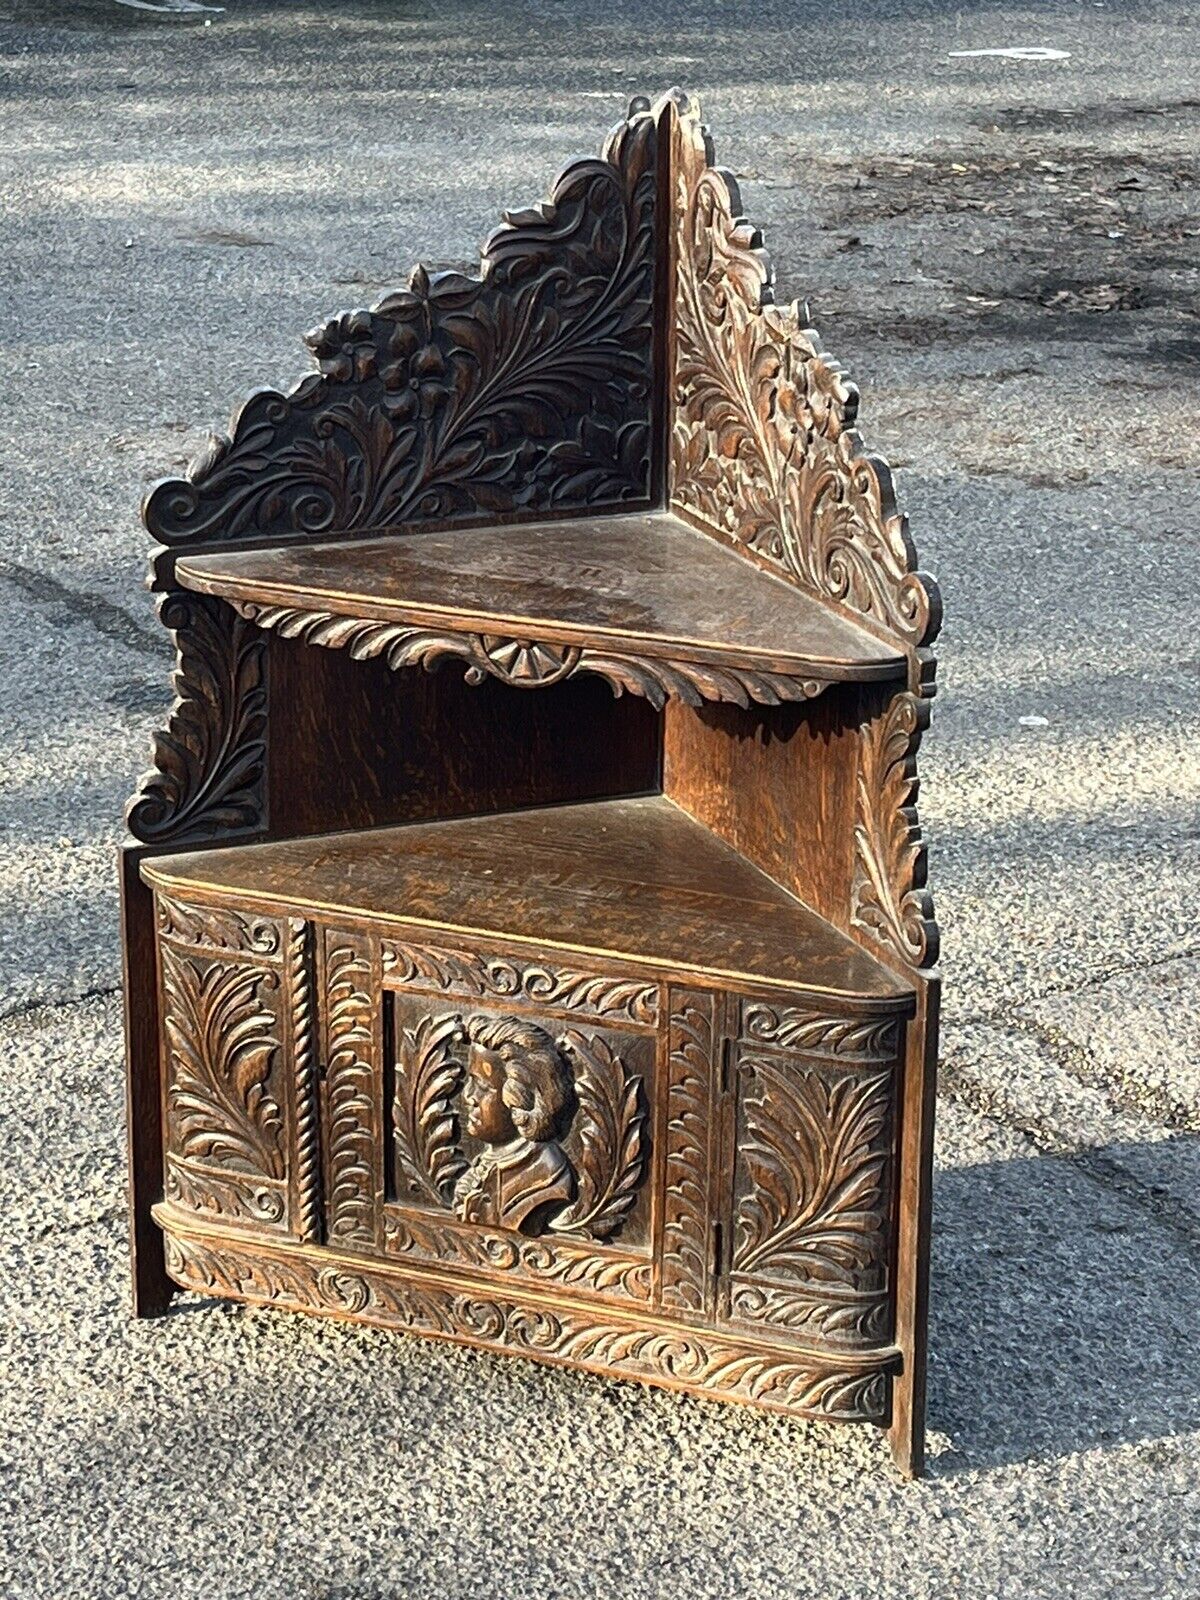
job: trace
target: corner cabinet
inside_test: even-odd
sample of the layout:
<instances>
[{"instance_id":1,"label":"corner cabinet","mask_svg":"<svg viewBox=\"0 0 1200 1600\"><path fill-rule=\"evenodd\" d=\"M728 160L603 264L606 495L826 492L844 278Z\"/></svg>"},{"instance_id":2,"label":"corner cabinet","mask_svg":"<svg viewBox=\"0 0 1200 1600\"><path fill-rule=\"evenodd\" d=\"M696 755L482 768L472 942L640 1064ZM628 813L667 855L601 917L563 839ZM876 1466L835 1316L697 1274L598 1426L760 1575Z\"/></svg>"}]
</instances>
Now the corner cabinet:
<instances>
[{"instance_id":1,"label":"corner cabinet","mask_svg":"<svg viewBox=\"0 0 1200 1600\"><path fill-rule=\"evenodd\" d=\"M770 303L769 269L689 100L677 93L634 105L598 159L567 169L546 206L512 215L487 246L480 278L415 273L409 287L310 336L322 371L287 394L258 393L188 478L159 485L146 501L164 620L178 640L177 703L129 816L135 840L123 852L135 1309L160 1312L176 1288L363 1321L814 1417L888 1427L902 1469L921 1469L937 944L915 811L915 753L931 693L937 590L917 571L884 465L864 455L852 427L856 395L795 315Z\"/></svg>"}]
</instances>

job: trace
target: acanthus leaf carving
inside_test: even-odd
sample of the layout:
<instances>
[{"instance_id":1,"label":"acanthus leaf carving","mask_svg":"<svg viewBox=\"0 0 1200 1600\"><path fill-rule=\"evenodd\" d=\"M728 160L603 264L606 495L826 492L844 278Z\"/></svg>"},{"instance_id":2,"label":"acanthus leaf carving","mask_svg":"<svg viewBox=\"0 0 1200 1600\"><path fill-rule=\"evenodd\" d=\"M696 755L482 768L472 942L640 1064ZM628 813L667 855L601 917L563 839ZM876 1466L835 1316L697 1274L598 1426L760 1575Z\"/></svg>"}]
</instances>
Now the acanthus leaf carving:
<instances>
[{"instance_id":1,"label":"acanthus leaf carving","mask_svg":"<svg viewBox=\"0 0 1200 1600\"><path fill-rule=\"evenodd\" d=\"M231 907L211 905L190 905L170 897L160 891L156 896L156 919L160 937L191 946L224 952L243 952L267 958L279 955L281 938L279 924L267 918L246 915Z\"/></svg>"},{"instance_id":2,"label":"acanthus leaf carving","mask_svg":"<svg viewBox=\"0 0 1200 1600\"><path fill-rule=\"evenodd\" d=\"M167 1232L167 1268L174 1280L193 1290L418 1331L536 1357L558 1364L576 1364L615 1376L628 1376L828 1420L885 1422L894 1360L888 1353L867 1361L846 1356L823 1358L756 1347L730 1330L710 1333L691 1329L653 1329L622 1319L615 1310L563 1306L552 1311L490 1289L484 1294L406 1278L393 1271L317 1263L310 1257L263 1250L246 1251L232 1240Z\"/></svg>"},{"instance_id":3,"label":"acanthus leaf carving","mask_svg":"<svg viewBox=\"0 0 1200 1600\"><path fill-rule=\"evenodd\" d=\"M882 711L863 722L856 790L855 865L852 906L852 923L884 947L891 956L916 969L936 964L938 953L938 933L931 896L925 888L926 856L915 805L917 795L916 752L928 718L928 701L912 693L894 695Z\"/></svg>"},{"instance_id":4,"label":"acanthus leaf carving","mask_svg":"<svg viewBox=\"0 0 1200 1600\"><path fill-rule=\"evenodd\" d=\"M708 1296L709 1144L713 1096L712 1082L715 1033L712 996L697 992L674 995L670 1022L664 1205L662 1236L662 1292L665 1305L699 1314L705 1310Z\"/></svg>"},{"instance_id":5,"label":"acanthus leaf carving","mask_svg":"<svg viewBox=\"0 0 1200 1600\"><path fill-rule=\"evenodd\" d=\"M486 244L479 278L415 268L406 288L385 296L373 309L343 313L306 338L320 369L286 394L264 389L250 396L226 437L218 436L184 478L160 482L147 497L143 515L150 533L167 546L347 533L424 520L489 520L493 515L645 501L649 496L656 235L656 122L643 100L607 140L603 155L568 166L545 204L509 216Z\"/></svg>"},{"instance_id":6,"label":"acanthus leaf carving","mask_svg":"<svg viewBox=\"0 0 1200 1600\"><path fill-rule=\"evenodd\" d=\"M143 776L126 812L130 832L144 842L182 844L227 835L260 831L266 824L266 745L267 727L266 642L260 633L219 600L183 591L171 591L160 600L159 617L176 639L175 701L166 729L154 735L153 768Z\"/></svg>"},{"instance_id":7,"label":"acanthus leaf carving","mask_svg":"<svg viewBox=\"0 0 1200 1600\"><path fill-rule=\"evenodd\" d=\"M677 101L674 205L678 244L676 275L676 365L671 380L675 407L670 462L670 498L673 506L719 537L747 551L769 569L915 647L932 641L940 619L940 602L934 581L920 572L905 520L897 510L887 464L866 454L855 428L858 392L824 352L796 309L772 304L772 274L759 234L740 216L741 200L732 177L711 165L711 147L694 105Z\"/></svg>"},{"instance_id":8,"label":"acanthus leaf carving","mask_svg":"<svg viewBox=\"0 0 1200 1600\"><path fill-rule=\"evenodd\" d=\"M275 1011L262 998L279 987L276 973L248 965L195 959L164 943L160 946L164 1005L164 1026L169 1050L167 1100L170 1147L177 1156L258 1178L278 1179L284 1174L282 1110L269 1085L280 1049Z\"/></svg>"},{"instance_id":9,"label":"acanthus leaf carving","mask_svg":"<svg viewBox=\"0 0 1200 1600\"><path fill-rule=\"evenodd\" d=\"M742 1001L741 1024L743 1037L753 1042L776 1045L786 1050L862 1060L892 1060L896 1055L898 1023L894 1016L830 1015L764 1001Z\"/></svg>"},{"instance_id":10,"label":"acanthus leaf carving","mask_svg":"<svg viewBox=\"0 0 1200 1600\"><path fill-rule=\"evenodd\" d=\"M464 1068L457 1052L465 1036L462 1016L455 1014L422 1016L412 1030L402 1030L398 1041L393 1119L397 1182L403 1200L449 1205L456 1183L468 1164L458 1148L458 1124L454 1104L462 1084Z\"/></svg>"},{"instance_id":11,"label":"acanthus leaf carving","mask_svg":"<svg viewBox=\"0 0 1200 1600\"><path fill-rule=\"evenodd\" d=\"M621 1228L635 1203L645 1172L648 1147L646 1109L641 1077L629 1069L601 1036L567 1030L559 1042L575 1068L575 1089L579 1106L568 1147L572 1150L579 1191L574 1202L550 1222L551 1227L560 1232L580 1231L600 1240L609 1237Z\"/></svg>"}]
</instances>

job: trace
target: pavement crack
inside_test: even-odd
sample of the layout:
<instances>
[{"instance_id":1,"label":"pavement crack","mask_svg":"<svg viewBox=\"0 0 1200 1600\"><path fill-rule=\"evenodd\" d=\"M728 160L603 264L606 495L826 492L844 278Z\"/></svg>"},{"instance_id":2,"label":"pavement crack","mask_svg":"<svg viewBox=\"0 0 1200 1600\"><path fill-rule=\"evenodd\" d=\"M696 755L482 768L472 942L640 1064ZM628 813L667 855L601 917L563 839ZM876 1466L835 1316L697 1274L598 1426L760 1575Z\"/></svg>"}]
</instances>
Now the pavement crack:
<instances>
[{"instance_id":1,"label":"pavement crack","mask_svg":"<svg viewBox=\"0 0 1200 1600\"><path fill-rule=\"evenodd\" d=\"M101 595L73 588L48 575L27 567L6 557L0 557L0 576L36 602L68 607L72 618L84 618L103 636L139 652L152 655L158 660L169 653L166 637L151 631L129 612Z\"/></svg>"},{"instance_id":2,"label":"pavement crack","mask_svg":"<svg viewBox=\"0 0 1200 1600\"><path fill-rule=\"evenodd\" d=\"M20 1003L0 1013L0 1026L16 1021L21 1021L44 1011L60 1011L86 1004L97 999L111 998L123 992L120 984L90 987L73 996L56 999L31 999Z\"/></svg>"}]
</instances>

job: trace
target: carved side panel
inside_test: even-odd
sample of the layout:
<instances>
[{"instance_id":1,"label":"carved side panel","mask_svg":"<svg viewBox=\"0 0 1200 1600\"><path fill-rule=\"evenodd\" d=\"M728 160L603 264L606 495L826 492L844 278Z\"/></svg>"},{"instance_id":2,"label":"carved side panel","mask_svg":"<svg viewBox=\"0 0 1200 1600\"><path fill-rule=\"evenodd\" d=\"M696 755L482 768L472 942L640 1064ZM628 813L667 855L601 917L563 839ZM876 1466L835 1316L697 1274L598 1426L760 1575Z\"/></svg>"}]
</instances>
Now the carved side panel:
<instances>
[{"instance_id":1,"label":"carved side panel","mask_svg":"<svg viewBox=\"0 0 1200 1600\"><path fill-rule=\"evenodd\" d=\"M868 1348L888 1342L892 1326L891 1277L895 1166L898 1026L894 1019L831 1018L795 1008L744 1003L743 1038L737 1049L736 1090L737 1140L734 1180L734 1232L730 1270L730 1308L733 1319L769 1324L806 1340L850 1348Z\"/></svg>"},{"instance_id":2,"label":"carved side panel","mask_svg":"<svg viewBox=\"0 0 1200 1600\"><path fill-rule=\"evenodd\" d=\"M289 1223L287 1172L287 1084L283 976L277 965L264 958L249 959L162 936L159 944L163 1027L166 1130L164 1187L169 1202L224 1223L287 1231ZM278 949L277 927L259 923L260 940ZM213 938L228 937L229 925L219 912L212 919ZM190 912L191 929L202 932L206 913L197 908ZM160 917L172 918L175 908L160 909Z\"/></svg>"},{"instance_id":3,"label":"carved side panel","mask_svg":"<svg viewBox=\"0 0 1200 1600\"><path fill-rule=\"evenodd\" d=\"M823 351L795 306L785 309L772 304L772 272L759 233L741 217L741 199L731 175L712 166L712 150L696 106L683 100L675 123L673 221L676 237L676 364L672 379L673 420L669 468L670 503L695 523L743 550L768 569L916 647L932 641L940 619L940 602L933 580L917 572L914 546L895 503L890 472L883 461L866 455L854 427L859 393Z\"/></svg>"},{"instance_id":4,"label":"carved side panel","mask_svg":"<svg viewBox=\"0 0 1200 1600\"><path fill-rule=\"evenodd\" d=\"M208 597L175 590L162 597L158 617L176 638L177 665L173 680L176 696L167 727L153 738L153 768L144 775L127 809L127 823L134 836L145 843L183 845L260 832L266 827L267 684L266 677L267 644L264 635L226 604Z\"/></svg>"},{"instance_id":5,"label":"carved side panel","mask_svg":"<svg viewBox=\"0 0 1200 1600\"><path fill-rule=\"evenodd\" d=\"M374 1249L381 1238L383 1116L381 1102L383 1074L378 953L375 942L366 935L335 928L323 929L324 953L323 972L326 1081L325 1092L325 1159L326 1239L341 1248Z\"/></svg>"},{"instance_id":6,"label":"carved side panel","mask_svg":"<svg viewBox=\"0 0 1200 1600\"><path fill-rule=\"evenodd\" d=\"M252 395L234 421L231 438L217 437L186 477L156 485L143 510L152 536L169 546L325 536L426 520L491 520L495 515L648 501L654 384L652 323L656 248L656 123L645 101L636 101L606 142L602 156L568 166L545 204L512 213L487 243L479 277L415 270L406 289L387 296L371 310L344 313L306 338L321 368L287 394L264 390Z\"/></svg>"},{"instance_id":7,"label":"carved side panel","mask_svg":"<svg viewBox=\"0 0 1200 1600\"><path fill-rule=\"evenodd\" d=\"M860 1365L848 1357L826 1359L768 1349L740 1337L735 1331L659 1330L622 1317L618 1308L533 1305L516 1297L516 1286L483 1286L471 1292L378 1269L319 1264L310 1257L257 1250L252 1253L221 1240L177 1235L167 1238L167 1268L175 1280L194 1290L389 1326L620 1377L630 1377L825 1420L885 1422L891 1393L888 1361Z\"/></svg>"},{"instance_id":8,"label":"carved side panel","mask_svg":"<svg viewBox=\"0 0 1200 1600\"><path fill-rule=\"evenodd\" d=\"M714 1263L717 1215L715 1174L719 1112L720 1005L717 996L701 991L672 990L669 1023L669 1063L660 1281L661 1301L665 1311L712 1315L715 1289Z\"/></svg>"}]
</instances>

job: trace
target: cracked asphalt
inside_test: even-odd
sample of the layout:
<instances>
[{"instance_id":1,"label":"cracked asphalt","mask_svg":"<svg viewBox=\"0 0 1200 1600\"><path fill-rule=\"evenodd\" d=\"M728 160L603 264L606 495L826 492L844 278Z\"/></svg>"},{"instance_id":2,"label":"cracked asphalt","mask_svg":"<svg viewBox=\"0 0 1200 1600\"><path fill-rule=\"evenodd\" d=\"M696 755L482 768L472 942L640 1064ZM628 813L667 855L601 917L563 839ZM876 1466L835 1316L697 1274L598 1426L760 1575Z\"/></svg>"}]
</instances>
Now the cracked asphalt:
<instances>
[{"instance_id":1,"label":"cracked asphalt","mask_svg":"<svg viewBox=\"0 0 1200 1600\"><path fill-rule=\"evenodd\" d=\"M1200 399L1197 17L1182 3L776 4L547 0L276 5L227 0L225 10L174 15L98 0L0 1L0 300L5 358L0 487L0 825L5 1261L0 1287L0 1595L325 1600L501 1596L881 1597L1196 1596L1200 1462L1200 978L1196 572ZM947 596L938 699L922 758L922 808L943 935L946 994L935 1199L930 1478L902 1485L876 1435L818 1428L403 1338L185 1298L158 1323L127 1318L115 847L122 804L169 697L170 657L144 592L137 502L146 482L178 467L248 389L304 370L300 331L341 306L374 298L416 262L465 265L501 208L535 198L566 159L592 150L629 95L675 82L696 90L775 257L783 297L798 296L863 388L863 431L894 462L919 549ZM1070 59L1040 64L949 53L1012 44L1050 45Z\"/></svg>"}]
</instances>

